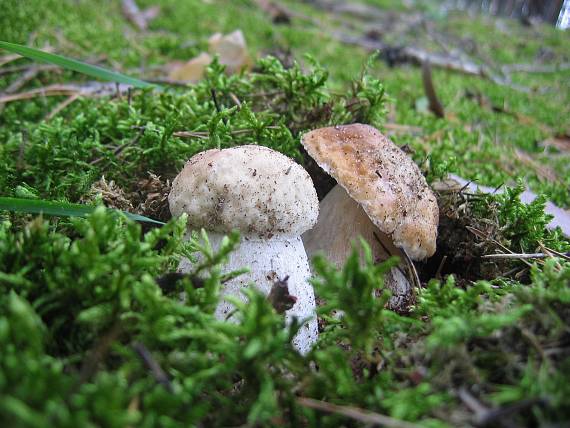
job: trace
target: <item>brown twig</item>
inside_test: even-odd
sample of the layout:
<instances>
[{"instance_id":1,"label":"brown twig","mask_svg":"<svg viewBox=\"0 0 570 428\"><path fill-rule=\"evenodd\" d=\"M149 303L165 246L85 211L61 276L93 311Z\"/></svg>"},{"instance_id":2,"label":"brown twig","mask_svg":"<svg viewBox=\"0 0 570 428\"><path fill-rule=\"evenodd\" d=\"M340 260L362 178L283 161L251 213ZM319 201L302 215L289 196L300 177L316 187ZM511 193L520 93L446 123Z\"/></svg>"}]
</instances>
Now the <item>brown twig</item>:
<instances>
[{"instance_id":1,"label":"brown twig","mask_svg":"<svg viewBox=\"0 0 570 428\"><path fill-rule=\"evenodd\" d=\"M71 104L75 101L80 98L81 94L77 93L70 96L65 100L57 105L52 111L45 116L44 120L47 121L51 120L54 117Z\"/></svg>"},{"instance_id":2,"label":"brown twig","mask_svg":"<svg viewBox=\"0 0 570 428\"><path fill-rule=\"evenodd\" d=\"M145 127L141 127L140 129L139 127L139 133L132 139L128 142L117 147L113 152L113 153L116 157L118 155L128 147L133 145L137 143L144 134L144 133L146 129ZM90 162L89 161L90 165L95 165L101 162L106 158L104 157L100 157Z\"/></svg>"},{"instance_id":3,"label":"brown twig","mask_svg":"<svg viewBox=\"0 0 570 428\"><path fill-rule=\"evenodd\" d=\"M8 55L7 55L0 57L0 67L4 65L20 58L22 58L20 55L16 54L10 54Z\"/></svg>"},{"instance_id":4,"label":"brown twig","mask_svg":"<svg viewBox=\"0 0 570 428\"><path fill-rule=\"evenodd\" d=\"M236 95L232 92L230 92L229 95L232 100L236 105L239 108L237 109L241 108L242 105L241 102Z\"/></svg>"},{"instance_id":5,"label":"brown twig","mask_svg":"<svg viewBox=\"0 0 570 428\"><path fill-rule=\"evenodd\" d=\"M419 428L419 425L389 417L384 415L372 412L352 406L344 406L332 404L327 402L304 397L297 397L297 403L301 406L328 413L337 414L371 426L382 426L390 428Z\"/></svg>"},{"instance_id":6,"label":"brown twig","mask_svg":"<svg viewBox=\"0 0 570 428\"><path fill-rule=\"evenodd\" d=\"M158 363L153 357L151 353L143 343L137 342L132 345L133 348L142 360L144 364L151 372L156 381L164 387L168 392L173 393L174 391L172 384L168 376L161 367Z\"/></svg>"},{"instance_id":7,"label":"brown twig","mask_svg":"<svg viewBox=\"0 0 570 428\"><path fill-rule=\"evenodd\" d=\"M436 278L441 278L441 274L443 267L445 264L447 260L448 256L446 255L445 254L442 258L442 259L434 276Z\"/></svg>"},{"instance_id":8,"label":"brown twig","mask_svg":"<svg viewBox=\"0 0 570 428\"><path fill-rule=\"evenodd\" d=\"M432 78L431 67L429 61L422 62L422 79L424 90L428 99L429 103L429 108L437 117L441 118L445 118L445 113L444 108L437 95L433 82Z\"/></svg>"},{"instance_id":9,"label":"brown twig","mask_svg":"<svg viewBox=\"0 0 570 428\"><path fill-rule=\"evenodd\" d=\"M116 94L117 86L113 83L92 81L80 84L56 84L10 95L0 96L0 104L15 101L35 98L39 96L70 96L76 94L94 97L111 96ZM122 92L126 93L130 85L120 84L118 89Z\"/></svg>"},{"instance_id":10,"label":"brown twig","mask_svg":"<svg viewBox=\"0 0 570 428\"><path fill-rule=\"evenodd\" d=\"M408 46L400 48L388 45L378 40L375 40L364 37L358 37L340 32L334 31L328 33L334 38L344 43L356 45L361 47L370 51L382 51L398 50L400 56L415 64L421 64L425 62L430 62L431 66L487 79L499 85L506 86L514 90L525 93L532 93L533 89L511 82L508 78L495 74L485 66L478 64L472 60L464 58L460 58L445 54L433 53L414 46Z\"/></svg>"},{"instance_id":11,"label":"brown twig","mask_svg":"<svg viewBox=\"0 0 570 428\"><path fill-rule=\"evenodd\" d=\"M209 131L177 131L172 134L173 136L183 138L209 138ZM247 128L245 129L239 129L229 132L233 135L240 135L254 132L254 129ZM270 125L265 128L267 129L279 129L279 126Z\"/></svg>"},{"instance_id":12,"label":"brown twig","mask_svg":"<svg viewBox=\"0 0 570 428\"><path fill-rule=\"evenodd\" d=\"M6 88L1 92L4 94L12 94L16 92L22 88L26 83L33 79L38 75L40 71L39 67L31 67L26 70L19 78L14 81Z\"/></svg>"},{"instance_id":13,"label":"brown twig","mask_svg":"<svg viewBox=\"0 0 570 428\"><path fill-rule=\"evenodd\" d=\"M486 240L491 242L502 250L510 254L515 254L511 250L506 247L496 240L488 236L483 232L471 226L465 226L467 230L471 232L473 234L481 239ZM523 258L517 258L520 260L524 263L529 267L533 266L528 262L528 261Z\"/></svg>"},{"instance_id":14,"label":"brown twig","mask_svg":"<svg viewBox=\"0 0 570 428\"><path fill-rule=\"evenodd\" d=\"M494 408L489 408L482 403L465 388L460 388L457 393L458 396L461 400L474 414L473 420L476 426L485 426L499 422L501 425L509 427L515 427L516 425L512 422L508 420L500 420L522 410L537 404L543 404L546 402L541 398L535 398L525 399L505 406Z\"/></svg>"},{"instance_id":15,"label":"brown twig","mask_svg":"<svg viewBox=\"0 0 570 428\"><path fill-rule=\"evenodd\" d=\"M79 379L76 388L77 388L82 384L86 382L96 373L98 364L104 360L110 349L112 344L118 339L122 331L120 322L116 321L109 329L96 343L89 353L86 353L87 357L84 361L80 371Z\"/></svg>"}]
</instances>

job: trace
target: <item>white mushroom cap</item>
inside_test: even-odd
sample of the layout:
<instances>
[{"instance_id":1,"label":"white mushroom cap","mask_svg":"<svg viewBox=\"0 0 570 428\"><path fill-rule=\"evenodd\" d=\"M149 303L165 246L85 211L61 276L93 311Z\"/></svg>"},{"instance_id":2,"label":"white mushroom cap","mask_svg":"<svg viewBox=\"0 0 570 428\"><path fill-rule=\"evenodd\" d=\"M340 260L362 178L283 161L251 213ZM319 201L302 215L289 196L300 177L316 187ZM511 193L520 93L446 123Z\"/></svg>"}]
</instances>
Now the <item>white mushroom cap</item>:
<instances>
[{"instance_id":1,"label":"white mushroom cap","mask_svg":"<svg viewBox=\"0 0 570 428\"><path fill-rule=\"evenodd\" d=\"M247 145L220 150L214 149L200 153L191 158L173 182L171 191L168 198L171 212L175 217L187 212L189 218L188 223L193 227L222 233L237 229L247 236L271 237L275 235L298 236L316 223L318 214L318 199L311 178L303 168L285 155L263 146Z\"/></svg>"},{"instance_id":2,"label":"white mushroom cap","mask_svg":"<svg viewBox=\"0 0 570 428\"><path fill-rule=\"evenodd\" d=\"M360 204L374 224L383 232L390 236L396 246L404 249L413 260L421 260L435 253L439 215L436 198L416 164L392 142L373 127L360 124L322 128L309 132L303 136L302 143L311 157L344 188L351 197Z\"/></svg>"}]
</instances>

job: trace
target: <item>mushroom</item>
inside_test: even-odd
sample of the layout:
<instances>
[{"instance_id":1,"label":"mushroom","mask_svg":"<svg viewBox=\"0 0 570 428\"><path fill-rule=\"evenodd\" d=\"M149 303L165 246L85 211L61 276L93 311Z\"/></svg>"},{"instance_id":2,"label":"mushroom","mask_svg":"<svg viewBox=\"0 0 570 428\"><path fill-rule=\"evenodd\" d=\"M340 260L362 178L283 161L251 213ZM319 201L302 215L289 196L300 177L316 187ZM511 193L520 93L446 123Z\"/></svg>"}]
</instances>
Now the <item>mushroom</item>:
<instances>
[{"instance_id":1,"label":"mushroom","mask_svg":"<svg viewBox=\"0 0 570 428\"><path fill-rule=\"evenodd\" d=\"M276 281L287 281L290 294L296 298L295 305L284 313L289 324L295 316L301 320L312 318L304 324L293 340L293 344L300 353L305 354L316 340L318 334L315 313L315 299L312 287L308 282L310 271L307 256L300 237L302 233L314 225L318 216L318 199L311 178L302 167L286 156L264 146L246 145L222 150L214 149L200 153L191 158L173 182L168 199L171 213L174 217L187 213L189 229L204 228L209 234L209 238L214 248L218 248L224 235L234 229L239 230L241 235L239 247L231 253L224 270L229 272L248 265L250 272L224 283L222 296L232 295L246 300L240 290L252 283L267 296ZM229 318L234 307L223 298L214 313L219 320ZM183 259L178 269L183 272L191 271L192 263Z\"/></svg>"},{"instance_id":2,"label":"mushroom","mask_svg":"<svg viewBox=\"0 0 570 428\"><path fill-rule=\"evenodd\" d=\"M386 259L390 255L398 255L404 260L407 254L412 260L420 260L430 256L435 252L439 214L436 198L416 164L392 142L373 127L361 124L322 128L308 132L302 138L302 144L309 154L323 170L336 179L337 184L322 201L317 225L302 236L309 256L323 249L329 259L340 266L344 263L351 251L351 242L360 235L370 244L374 255L378 261ZM395 309L406 309L413 294L413 290L400 268L393 268L385 281L394 294L388 305Z\"/></svg>"}]
</instances>

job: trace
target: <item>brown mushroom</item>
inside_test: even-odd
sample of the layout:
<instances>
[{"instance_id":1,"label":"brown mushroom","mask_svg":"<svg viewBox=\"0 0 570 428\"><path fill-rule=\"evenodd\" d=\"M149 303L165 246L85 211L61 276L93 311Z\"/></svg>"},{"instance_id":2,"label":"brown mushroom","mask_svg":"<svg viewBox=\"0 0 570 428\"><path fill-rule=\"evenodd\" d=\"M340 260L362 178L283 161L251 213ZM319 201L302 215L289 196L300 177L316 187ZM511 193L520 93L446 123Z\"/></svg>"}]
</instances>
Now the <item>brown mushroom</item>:
<instances>
[{"instance_id":1,"label":"brown mushroom","mask_svg":"<svg viewBox=\"0 0 570 428\"><path fill-rule=\"evenodd\" d=\"M342 265L350 253L352 241L360 235L370 244L377 260L384 260L390 255L397 255L404 259L403 250L412 260L420 260L432 255L435 251L439 213L436 199L416 164L392 142L371 126L358 124L317 129L305 134L302 139L303 146L321 168L337 180L337 186L322 200L317 225L302 236L309 256L321 249L336 265ZM386 282L395 295L389 306L400 306L406 294L410 296L412 288L402 273L402 269L394 268Z\"/></svg>"}]
</instances>

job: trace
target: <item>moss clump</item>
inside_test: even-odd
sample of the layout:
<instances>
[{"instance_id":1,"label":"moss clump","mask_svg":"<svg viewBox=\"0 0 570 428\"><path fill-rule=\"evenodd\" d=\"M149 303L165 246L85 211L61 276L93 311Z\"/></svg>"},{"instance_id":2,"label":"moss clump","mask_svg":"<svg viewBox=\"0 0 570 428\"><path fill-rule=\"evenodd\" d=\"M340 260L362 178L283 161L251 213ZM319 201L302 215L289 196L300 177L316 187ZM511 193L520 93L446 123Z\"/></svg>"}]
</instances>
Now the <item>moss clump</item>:
<instances>
[{"instance_id":1,"label":"moss clump","mask_svg":"<svg viewBox=\"0 0 570 428\"><path fill-rule=\"evenodd\" d=\"M382 286L382 275L391 265L375 265L368 250L361 264L355 251L343 269L339 271L322 259L315 260L317 294L328 301L319 311L324 326L315 349L303 359L289 344L298 326L285 327L283 319L263 296L250 291L248 304L238 304L238 324L229 324L215 320L213 314L222 280L221 265L237 240L235 235L216 254L198 235L183 246L184 218L143 235L138 225L97 210L88 220L73 220L70 235L50 231L46 222L38 218L17 232L6 222L0 228L1 297L0 302L0 369L1 421L11 426L44 426L46 419L57 426L146 424L190 425L202 423L214 426L241 423L337 426L343 418L306 409L297 400L297 395L355 406L430 426L464 425L475 421L457 391L464 388L491 407L533 399L511 418L524 424L568 420L569 396L563 380L570 376L565 347L570 326L569 263L550 258L541 269L533 267L529 285L506 281L492 283L480 281L462 288L450 276L444 283L433 281L420 293L418 305L407 318L385 309L388 293L377 299L371 291ZM174 268L179 257L198 251L205 257L199 271L181 281L165 283L162 274ZM182 290L188 295L184 303L178 296ZM343 317L333 315L342 309Z\"/></svg>"}]
</instances>

